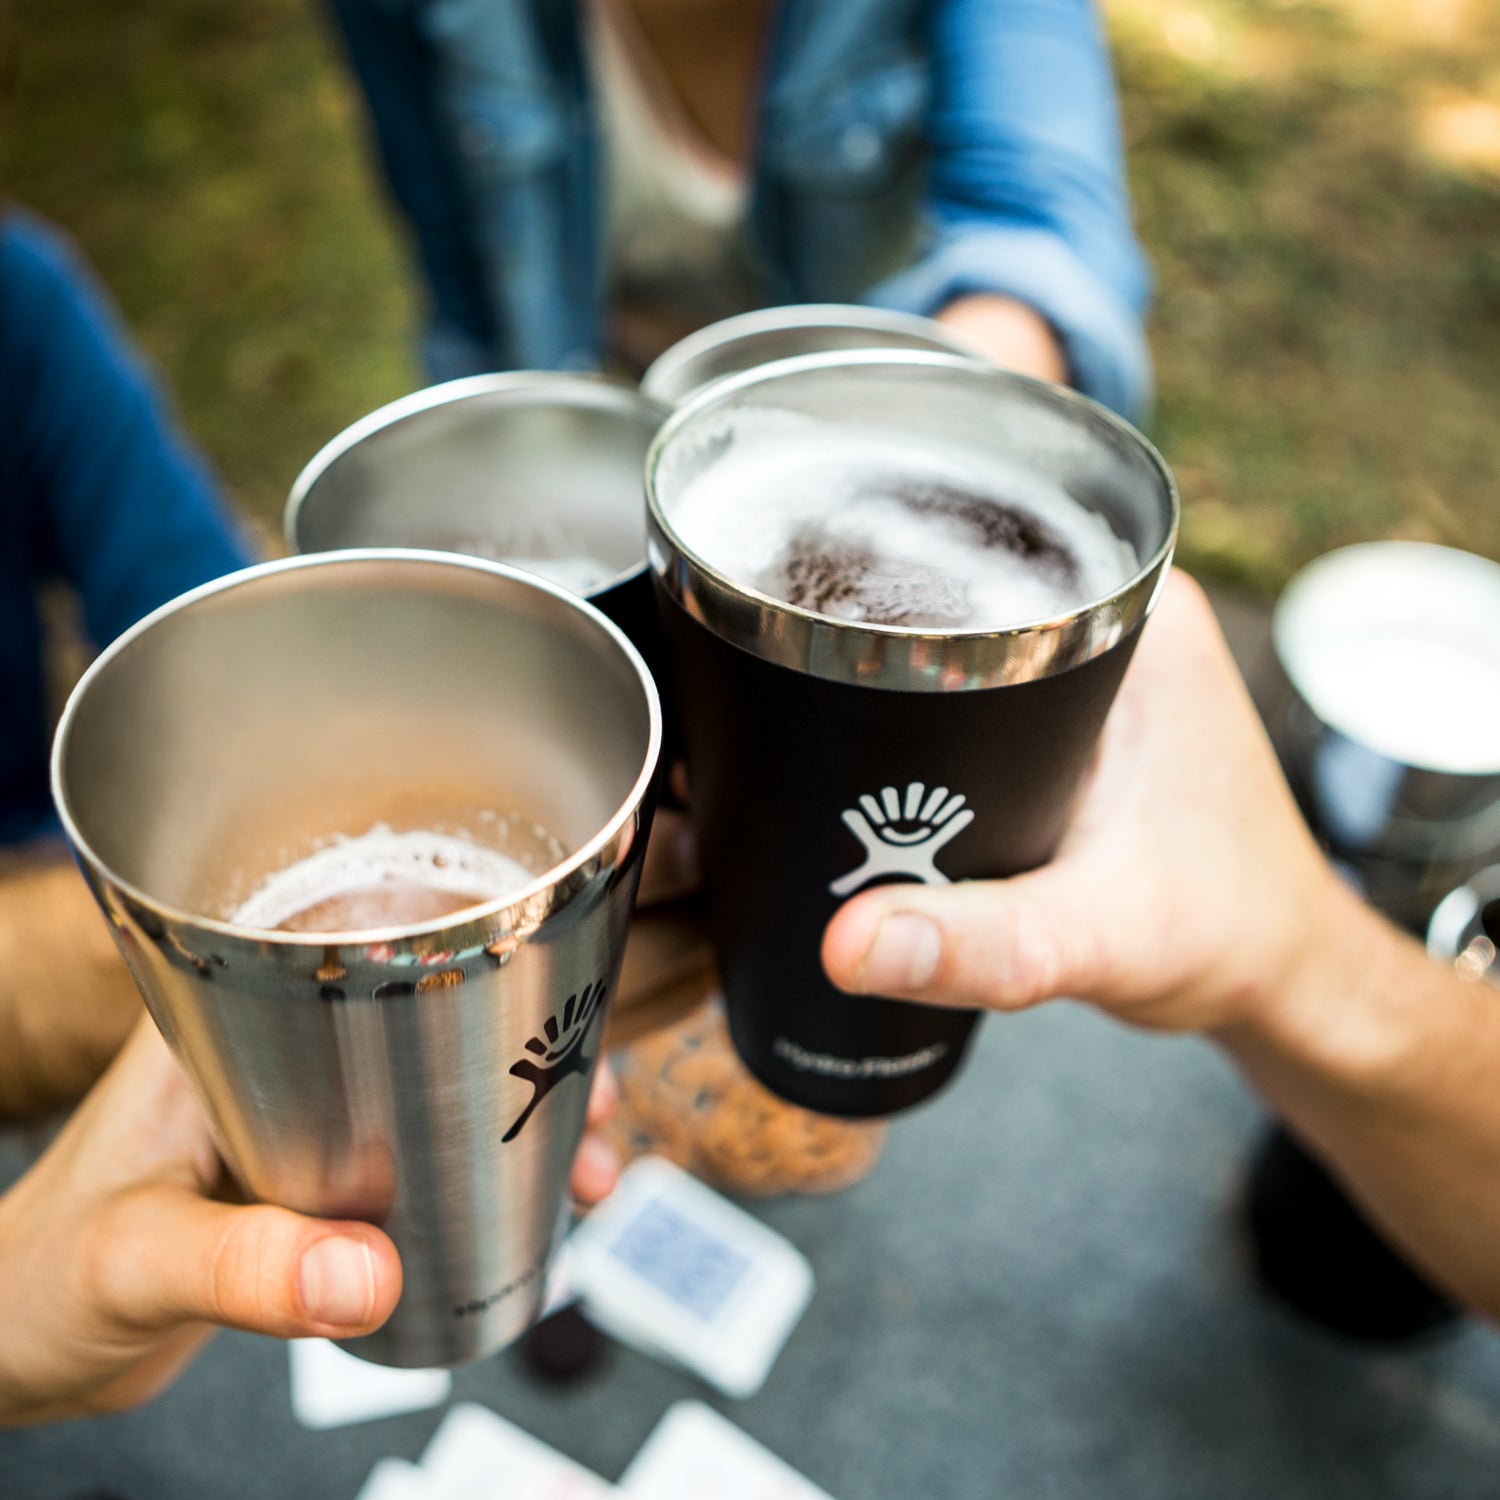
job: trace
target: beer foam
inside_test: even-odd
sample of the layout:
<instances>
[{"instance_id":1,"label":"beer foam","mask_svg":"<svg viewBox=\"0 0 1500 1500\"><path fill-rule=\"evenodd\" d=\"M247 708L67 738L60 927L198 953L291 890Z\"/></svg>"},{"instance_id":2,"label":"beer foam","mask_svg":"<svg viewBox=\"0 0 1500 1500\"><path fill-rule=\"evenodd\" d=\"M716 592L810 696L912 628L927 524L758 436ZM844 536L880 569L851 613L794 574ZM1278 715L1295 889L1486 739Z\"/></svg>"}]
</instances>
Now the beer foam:
<instances>
[{"instance_id":1,"label":"beer foam","mask_svg":"<svg viewBox=\"0 0 1500 1500\"><path fill-rule=\"evenodd\" d=\"M526 538L523 544L511 544L494 538L442 534L429 544L456 553L505 564L540 577L580 597L588 598L632 564L615 565L581 546L568 553L526 549L536 546L534 538Z\"/></svg>"},{"instance_id":2,"label":"beer foam","mask_svg":"<svg viewBox=\"0 0 1500 1500\"><path fill-rule=\"evenodd\" d=\"M620 513L574 514L582 509L576 497L564 493L553 495L554 513L511 515L500 509L483 517L482 530L458 526L424 527L405 544L431 546L501 563L535 574L583 598L591 595L625 571L640 565L645 555L640 512L634 507ZM611 494L608 478L600 478L601 494ZM618 478L611 488L618 491Z\"/></svg>"},{"instance_id":3,"label":"beer foam","mask_svg":"<svg viewBox=\"0 0 1500 1500\"><path fill-rule=\"evenodd\" d=\"M1134 548L1115 534L1107 518L1087 508L1055 480L1024 463L957 442L930 446L877 427L833 426L790 412L758 411L729 414L702 441L713 457L684 487L671 509L670 522L684 545L711 567L751 588L836 619L932 630L997 630L1054 618L1106 597L1124 584L1140 566Z\"/></svg>"},{"instance_id":4,"label":"beer foam","mask_svg":"<svg viewBox=\"0 0 1500 1500\"><path fill-rule=\"evenodd\" d=\"M572 556L558 556L538 557L507 555L499 560L551 582L580 597L587 597L607 583L618 571L595 557L580 554Z\"/></svg>"},{"instance_id":5,"label":"beer foam","mask_svg":"<svg viewBox=\"0 0 1500 1500\"><path fill-rule=\"evenodd\" d=\"M380 823L361 836L339 837L313 854L271 874L228 918L237 925L263 930L278 929L307 909L385 888L414 887L470 899L464 904L482 904L519 890L536 879L536 874L511 857L457 837L424 831L397 832Z\"/></svg>"}]
</instances>

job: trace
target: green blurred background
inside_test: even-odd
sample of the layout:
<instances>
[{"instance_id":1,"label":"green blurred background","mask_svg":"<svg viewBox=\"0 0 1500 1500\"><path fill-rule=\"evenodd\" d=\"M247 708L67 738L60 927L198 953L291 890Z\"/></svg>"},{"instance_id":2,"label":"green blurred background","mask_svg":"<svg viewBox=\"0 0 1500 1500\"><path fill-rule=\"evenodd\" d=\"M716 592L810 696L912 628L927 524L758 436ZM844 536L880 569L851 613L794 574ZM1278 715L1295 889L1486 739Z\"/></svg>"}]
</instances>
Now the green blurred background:
<instances>
[{"instance_id":1,"label":"green blurred background","mask_svg":"<svg viewBox=\"0 0 1500 1500\"><path fill-rule=\"evenodd\" d=\"M1196 570L1268 593L1309 556L1347 541L1395 535L1441 541L1500 557L1500 7L1491 0L1109 0L1139 225L1159 277L1152 328L1160 391L1154 434L1179 475L1186 504L1181 559ZM4 49L14 58L0 178L9 194L58 220L80 240L174 390L184 419L245 509L273 534L290 480L315 449L352 419L420 383L412 352L415 298L405 252L367 156L358 104L313 0L147 0L16 0Z\"/></svg>"}]
</instances>

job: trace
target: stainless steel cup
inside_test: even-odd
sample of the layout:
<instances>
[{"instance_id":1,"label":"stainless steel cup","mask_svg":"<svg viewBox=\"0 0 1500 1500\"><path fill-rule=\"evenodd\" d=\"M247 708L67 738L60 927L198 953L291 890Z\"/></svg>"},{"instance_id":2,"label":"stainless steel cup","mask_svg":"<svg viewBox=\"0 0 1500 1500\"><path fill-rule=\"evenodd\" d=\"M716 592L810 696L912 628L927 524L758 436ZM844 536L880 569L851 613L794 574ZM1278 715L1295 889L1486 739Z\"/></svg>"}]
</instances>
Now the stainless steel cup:
<instances>
[{"instance_id":1,"label":"stainless steel cup","mask_svg":"<svg viewBox=\"0 0 1500 1500\"><path fill-rule=\"evenodd\" d=\"M1500 854L1500 735L1464 746L1432 732L1442 714L1496 714L1496 683L1500 681L1500 564L1454 549L1409 542L1376 542L1339 549L1308 564L1289 584L1277 602L1272 639L1284 683L1270 714L1272 733L1286 773L1311 827L1373 905L1417 934L1424 931L1438 899ZM1413 691L1429 691L1447 678L1452 684L1424 709L1410 699Z\"/></svg>"},{"instance_id":2,"label":"stainless steel cup","mask_svg":"<svg viewBox=\"0 0 1500 1500\"><path fill-rule=\"evenodd\" d=\"M171 602L118 639L87 672L67 705L53 749L53 792L74 850L151 1012L203 1103L227 1163L254 1196L314 1215L366 1219L390 1233L404 1262L404 1295L386 1327L348 1346L362 1357L403 1367L451 1364L485 1355L513 1338L535 1318L581 1130L605 1008L616 979L649 826L661 728L656 692L640 658L615 625L561 589L495 564L430 553L366 551L284 560L232 575ZM536 877L518 891L439 919L377 931L306 933L247 929L230 918L262 878L336 837L383 824L466 836L521 861Z\"/></svg>"},{"instance_id":3,"label":"stainless steel cup","mask_svg":"<svg viewBox=\"0 0 1500 1500\"><path fill-rule=\"evenodd\" d=\"M670 406L682 404L714 381L772 362L801 355L881 348L973 355L973 351L938 322L915 315L859 305L831 304L803 304L757 310L719 321L684 338L657 358L642 377L641 391Z\"/></svg>"},{"instance_id":4,"label":"stainless steel cup","mask_svg":"<svg viewBox=\"0 0 1500 1500\"><path fill-rule=\"evenodd\" d=\"M419 547L487 558L527 569L533 559L539 571L590 600L625 630L654 669L660 660L659 629L645 562L643 471L646 452L668 409L627 385L585 373L519 371L474 376L420 390L367 415L326 444L307 464L293 485L283 519L287 544L299 554L363 547ZM569 560L586 559L595 566L579 569Z\"/></svg>"},{"instance_id":5,"label":"stainless steel cup","mask_svg":"<svg viewBox=\"0 0 1500 1500\"><path fill-rule=\"evenodd\" d=\"M1179 514L1175 486L1160 456L1129 425L1081 396L974 361L935 353L864 350L781 361L711 385L665 424L648 459L649 546L673 666L697 828L732 1037L744 1061L767 1086L806 1108L849 1117L888 1114L931 1097L960 1065L976 1013L840 993L822 973L821 935L842 900L875 883L1009 876L1045 863L1056 848L1110 705L1169 567ZM1138 564L1115 590L1065 614L1003 629L929 629L838 620L787 604L716 568L691 549L673 523L682 497L742 442L754 446L875 430L896 435L913 451L963 446L973 464L993 463L999 494L1018 464L1059 484L1132 546Z\"/></svg>"}]
</instances>

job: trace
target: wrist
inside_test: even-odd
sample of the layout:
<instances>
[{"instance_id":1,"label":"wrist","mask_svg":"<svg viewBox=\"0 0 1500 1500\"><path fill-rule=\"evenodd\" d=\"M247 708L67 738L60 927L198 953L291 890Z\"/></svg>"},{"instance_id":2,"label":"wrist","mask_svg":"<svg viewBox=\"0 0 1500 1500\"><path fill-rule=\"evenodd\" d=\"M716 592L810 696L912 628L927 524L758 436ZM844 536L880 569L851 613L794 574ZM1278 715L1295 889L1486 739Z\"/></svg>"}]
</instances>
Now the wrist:
<instances>
[{"instance_id":1,"label":"wrist","mask_svg":"<svg viewBox=\"0 0 1500 1500\"><path fill-rule=\"evenodd\" d=\"M1034 308L1011 297L993 293L978 293L957 297L936 313L936 320L971 345L978 354L1005 369L1062 384L1069 382L1069 367L1064 347L1051 323Z\"/></svg>"},{"instance_id":2,"label":"wrist","mask_svg":"<svg viewBox=\"0 0 1500 1500\"><path fill-rule=\"evenodd\" d=\"M1214 1039L1246 1070L1257 1074L1269 1067L1311 1076L1344 1093L1368 1099L1395 1099L1412 1089L1421 1066L1423 1009L1433 986L1447 979L1412 940L1365 904L1330 871L1320 898L1311 904L1302 935L1279 974Z\"/></svg>"}]
</instances>

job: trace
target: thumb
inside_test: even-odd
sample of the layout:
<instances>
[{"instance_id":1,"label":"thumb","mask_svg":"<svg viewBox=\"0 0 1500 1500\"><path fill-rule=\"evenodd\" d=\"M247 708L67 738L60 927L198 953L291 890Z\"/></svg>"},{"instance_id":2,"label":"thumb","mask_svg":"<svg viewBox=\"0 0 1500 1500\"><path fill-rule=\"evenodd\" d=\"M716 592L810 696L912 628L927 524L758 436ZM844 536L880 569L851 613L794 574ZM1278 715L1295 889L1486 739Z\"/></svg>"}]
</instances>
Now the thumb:
<instances>
[{"instance_id":1,"label":"thumb","mask_svg":"<svg viewBox=\"0 0 1500 1500\"><path fill-rule=\"evenodd\" d=\"M823 965L833 984L846 991L963 1007L1015 1010L1061 995L1090 993L1100 960L1085 924L1077 922L1078 889L1065 890L1050 868L1003 881L965 882L943 888L914 885L885 886L863 893L846 903L828 924L822 944Z\"/></svg>"},{"instance_id":2,"label":"thumb","mask_svg":"<svg viewBox=\"0 0 1500 1500\"><path fill-rule=\"evenodd\" d=\"M165 1328L180 1323L205 1322L281 1338L357 1336L375 1330L390 1316L401 1294L402 1274L396 1249L384 1232L361 1222L326 1222L275 1207L226 1205L201 1198L186 1188L155 1187L124 1195L100 1223L105 1303L121 1321L139 1328Z\"/></svg>"}]
</instances>

